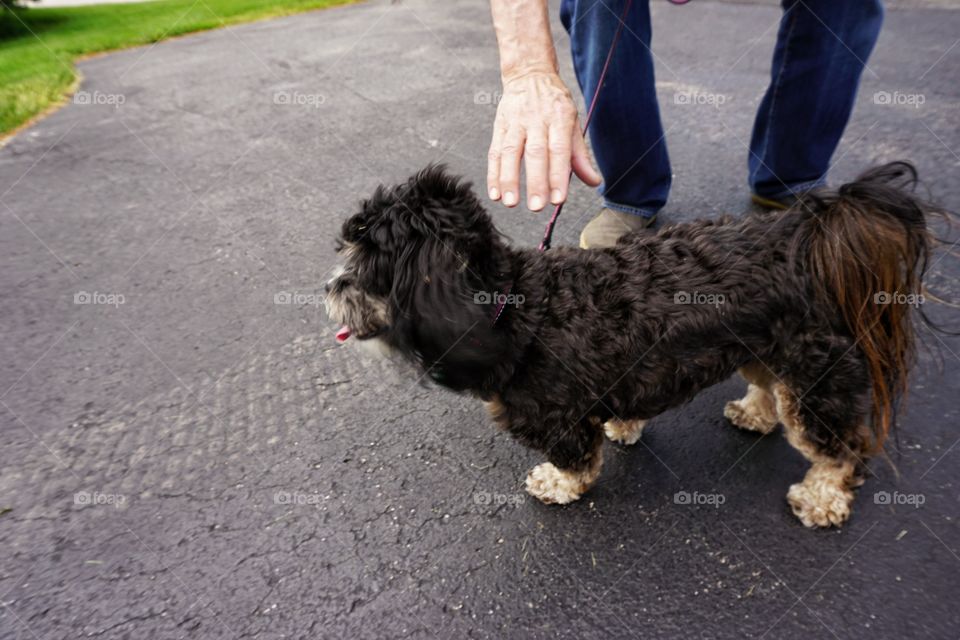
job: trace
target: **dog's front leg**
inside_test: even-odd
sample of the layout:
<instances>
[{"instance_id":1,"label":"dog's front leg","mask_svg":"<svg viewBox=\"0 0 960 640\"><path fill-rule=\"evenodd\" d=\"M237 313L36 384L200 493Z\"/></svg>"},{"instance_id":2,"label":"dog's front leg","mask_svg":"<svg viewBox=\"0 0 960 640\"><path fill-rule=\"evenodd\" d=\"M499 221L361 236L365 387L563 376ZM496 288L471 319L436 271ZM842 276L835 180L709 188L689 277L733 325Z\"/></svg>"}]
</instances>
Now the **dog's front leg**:
<instances>
[{"instance_id":1,"label":"dog's front leg","mask_svg":"<svg viewBox=\"0 0 960 640\"><path fill-rule=\"evenodd\" d=\"M602 464L602 452L603 432L599 425L592 421L585 419L573 427L558 426L553 429L545 430L544 450L549 461L538 465L529 472L526 479L526 490L532 495L547 504L567 504L580 498L594 483L599 475Z\"/></svg>"}]
</instances>

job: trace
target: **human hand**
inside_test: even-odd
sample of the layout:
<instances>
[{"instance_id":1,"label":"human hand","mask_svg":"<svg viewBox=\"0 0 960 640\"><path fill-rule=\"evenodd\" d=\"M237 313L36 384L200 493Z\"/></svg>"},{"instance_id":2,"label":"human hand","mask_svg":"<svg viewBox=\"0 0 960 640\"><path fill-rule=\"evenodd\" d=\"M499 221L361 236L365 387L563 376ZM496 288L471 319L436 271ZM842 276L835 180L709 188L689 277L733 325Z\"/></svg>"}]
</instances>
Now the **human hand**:
<instances>
[{"instance_id":1,"label":"human hand","mask_svg":"<svg viewBox=\"0 0 960 640\"><path fill-rule=\"evenodd\" d=\"M567 196L571 169L584 182L592 186L600 185L601 177L591 164L578 121L577 110L569 90L555 71L535 71L504 78L502 96L498 106L488 158L488 192L491 200L501 200L505 206L512 208L520 202L520 160L525 162L527 206L532 211L540 211L548 201L556 205L564 202Z\"/></svg>"}]
</instances>

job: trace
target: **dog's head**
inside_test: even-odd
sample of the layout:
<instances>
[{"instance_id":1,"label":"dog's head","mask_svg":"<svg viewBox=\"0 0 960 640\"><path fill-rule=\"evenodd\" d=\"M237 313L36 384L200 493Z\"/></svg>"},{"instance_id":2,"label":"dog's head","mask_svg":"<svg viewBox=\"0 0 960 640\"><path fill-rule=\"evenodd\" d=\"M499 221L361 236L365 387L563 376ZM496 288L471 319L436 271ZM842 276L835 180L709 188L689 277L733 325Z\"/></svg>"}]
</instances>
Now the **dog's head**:
<instances>
[{"instance_id":1,"label":"dog's head","mask_svg":"<svg viewBox=\"0 0 960 640\"><path fill-rule=\"evenodd\" d=\"M346 259L340 273L327 284L328 315L342 326L336 339L377 340L419 364L434 381L454 389L478 388L505 348L493 330L494 307L488 303L492 292L500 291L509 281L509 256L504 243L468 184L448 175L442 166L430 166L404 183L391 188L379 187L370 199L361 202L361 210L344 222L336 250Z\"/></svg>"}]
</instances>

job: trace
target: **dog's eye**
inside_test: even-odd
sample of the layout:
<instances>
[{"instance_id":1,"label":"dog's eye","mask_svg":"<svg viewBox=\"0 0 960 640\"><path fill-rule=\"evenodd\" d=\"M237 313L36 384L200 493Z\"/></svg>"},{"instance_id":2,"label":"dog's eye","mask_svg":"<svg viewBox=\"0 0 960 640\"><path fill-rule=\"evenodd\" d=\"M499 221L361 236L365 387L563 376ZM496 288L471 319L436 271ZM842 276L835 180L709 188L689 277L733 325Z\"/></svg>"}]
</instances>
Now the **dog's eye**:
<instances>
[{"instance_id":1,"label":"dog's eye","mask_svg":"<svg viewBox=\"0 0 960 640\"><path fill-rule=\"evenodd\" d=\"M344 239L348 242L353 243L358 243L368 230L368 225L358 220L351 220L347 226Z\"/></svg>"}]
</instances>

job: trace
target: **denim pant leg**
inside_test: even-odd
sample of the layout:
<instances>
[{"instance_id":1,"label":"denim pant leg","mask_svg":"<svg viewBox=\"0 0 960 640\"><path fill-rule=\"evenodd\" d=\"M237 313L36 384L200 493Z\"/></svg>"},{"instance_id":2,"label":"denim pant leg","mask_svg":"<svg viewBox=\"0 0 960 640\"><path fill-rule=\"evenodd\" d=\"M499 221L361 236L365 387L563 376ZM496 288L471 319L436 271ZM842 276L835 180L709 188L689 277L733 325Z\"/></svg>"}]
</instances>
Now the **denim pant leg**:
<instances>
[{"instance_id":1,"label":"denim pant leg","mask_svg":"<svg viewBox=\"0 0 960 640\"><path fill-rule=\"evenodd\" d=\"M628 15L597 103L589 133L595 158L604 180L599 190L606 206L619 211L647 216L654 216L665 204L671 184L671 170L661 123L655 88L653 58L650 50L651 24L648 0L635 0ZM593 96L622 12L624 0L562 0L560 18L570 37L573 61L578 81L588 107Z\"/></svg>"},{"instance_id":2,"label":"denim pant leg","mask_svg":"<svg viewBox=\"0 0 960 640\"><path fill-rule=\"evenodd\" d=\"M878 37L883 17L883 9L880 0L782 0L783 13L773 58L771 82L759 107L753 131L748 162L750 188L761 196L779 198L803 191L825 181L831 158L839 142L854 106L860 78Z\"/></svg>"}]
</instances>

